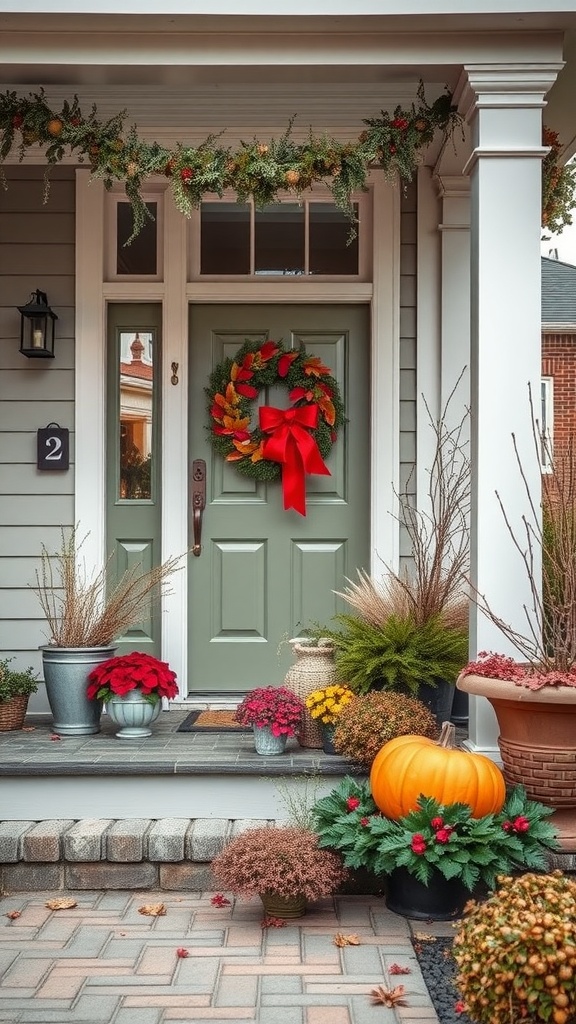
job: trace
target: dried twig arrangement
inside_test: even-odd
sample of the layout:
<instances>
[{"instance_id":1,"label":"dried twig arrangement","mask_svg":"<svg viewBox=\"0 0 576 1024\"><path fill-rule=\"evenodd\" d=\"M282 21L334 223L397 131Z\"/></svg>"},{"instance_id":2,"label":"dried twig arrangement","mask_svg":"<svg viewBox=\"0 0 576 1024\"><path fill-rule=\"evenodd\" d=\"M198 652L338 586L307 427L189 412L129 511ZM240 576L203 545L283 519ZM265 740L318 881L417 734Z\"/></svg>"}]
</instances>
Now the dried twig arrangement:
<instances>
[{"instance_id":1,"label":"dried twig arrangement","mask_svg":"<svg viewBox=\"0 0 576 1024\"><path fill-rule=\"evenodd\" d=\"M40 570L36 572L36 586L32 588L37 595L50 630L50 644L59 647L88 647L109 645L148 615L151 607L162 594L168 594L167 583L172 574L180 569L180 557L174 557L143 573L141 565L136 565L126 571L115 585L110 585L111 558L97 574L90 575L79 551L86 538L78 542L76 527L67 536L63 530L61 548L56 554L51 554L42 546Z\"/></svg>"},{"instance_id":2,"label":"dried twig arrangement","mask_svg":"<svg viewBox=\"0 0 576 1024\"><path fill-rule=\"evenodd\" d=\"M340 595L366 620L378 627L392 614L402 618L411 618L418 626L438 616L446 627L466 630L468 626L468 591L470 484L470 462L465 429L469 414L467 409L455 427L448 427L449 407L463 374L463 369L438 419L432 417L429 407L425 404L435 441L433 461L429 472L428 491L428 507L417 508L406 484L405 492L395 494L399 502L398 521L408 534L412 550L412 569L396 572L387 564L385 576L377 581L360 569L358 582L348 581L348 585Z\"/></svg>"}]
</instances>

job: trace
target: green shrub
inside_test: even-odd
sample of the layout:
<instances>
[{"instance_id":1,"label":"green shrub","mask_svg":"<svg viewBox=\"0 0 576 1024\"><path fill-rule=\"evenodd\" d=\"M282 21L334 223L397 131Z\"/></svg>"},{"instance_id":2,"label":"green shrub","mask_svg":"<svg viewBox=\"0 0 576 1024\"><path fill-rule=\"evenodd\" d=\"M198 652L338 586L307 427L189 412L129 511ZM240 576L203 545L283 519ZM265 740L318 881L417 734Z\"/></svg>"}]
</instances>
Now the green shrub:
<instances>
[{"instance_id":1,"label":"green shrub","mask_svg":"<svg viewBox=\"0 0 576 1024\"><path fill-rule=\"evenodd\" d=\"M403 691L417 696L420 687L426 685L434 686L447 681L453 683L468 660L468 637L467 630L447 627L438 615L418 625L412 617L402 617L392 614L380 624L376 625L350 614L344 613L336 616L342 631L324 630L324 635L329 636L335 647L335 661L339 678L358 694L365 694L372 690Z\"/></svg>"},{"instance_id":2,"label":"green shrub","mask_svg":"<svg viewBox=\"0 0 576 1024\"><path fill-rule=\"evenodd\" d=\"M31 667L23 671L14 671L9 668L10 663L15 659L4 659L0 661L0 703L4 703L17 696L24 696L36 692L38 687L37 682Z\"/></svg>"},{"instance_id":3,"label":"green shrub","mask_svg":"<svg viewBox=\"0 0 576 1024\"><path fill-rule=\"evenodd\" d=\"M377 753L386 742L400 735L415 734L436 738L438 734L438 726L434 715L420 700L403 694L374 691L365 695L357 696L340 712L334 735L334 745L337 752L369 769Z\"/></svg>"}]
</instances>

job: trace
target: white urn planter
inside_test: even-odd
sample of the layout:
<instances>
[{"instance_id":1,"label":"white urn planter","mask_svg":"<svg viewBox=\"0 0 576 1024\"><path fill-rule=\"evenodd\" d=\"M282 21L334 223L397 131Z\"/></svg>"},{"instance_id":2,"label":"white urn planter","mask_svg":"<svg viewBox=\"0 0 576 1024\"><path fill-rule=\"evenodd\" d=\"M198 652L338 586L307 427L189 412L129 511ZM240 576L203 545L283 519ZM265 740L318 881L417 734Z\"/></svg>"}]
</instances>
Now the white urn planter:
<instances>
[{"instance_id":1,"label":"white urn planter","mask_svg":"<svg viewBox=\"0 0 576 1024\"><path fill-rule=\"evenodd\" d=\"M112 696L106 705L108 713L113 722L120 727L115 736L121 739L141 739L152 735L151 725L159 716L162 705L160 700L153 704L144 698L139 690L134 689L121 696L117 695Z\"/></svg>"}]
</instances>

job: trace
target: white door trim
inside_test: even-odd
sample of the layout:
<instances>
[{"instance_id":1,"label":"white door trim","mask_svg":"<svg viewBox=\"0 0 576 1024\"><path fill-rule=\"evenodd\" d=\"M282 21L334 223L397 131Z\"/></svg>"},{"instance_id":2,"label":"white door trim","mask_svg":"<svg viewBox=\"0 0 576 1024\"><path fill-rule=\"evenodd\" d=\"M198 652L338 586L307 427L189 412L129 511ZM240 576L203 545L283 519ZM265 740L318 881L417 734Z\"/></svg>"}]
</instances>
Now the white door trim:
<instances>
[{"instance_id":1,"label":"white door trim","mask_svg":"<svg viewBox=\"0 0 576 1024\"><path fill-rule=\"evenodd\" d=\"M188 550L188 395L188 302L214 302L214 282L187 284L187 221L168 200L164 213L164 282L102 282L105 259L105 191L100 181L91 181L90 171L82 169L76 175L76 381L75 400L76 472L75 518L82 535L88 534L84 550L87 565L102 566L105 560L105 403L106 301L163 301L163 360L162 559ZM217 283L218 302L261 301L372 302L371 382L371 571L380 574L383 561L396 567L399 556L395 497L399 482L400 212L400 188L374 174L373 286L350 282L341 287L327 282L299 289L299 282L283 282L281 293L276 282L250 282L245 285ZM170 663L178 675L182 695L187 693L187 567L175 576L170 595L163 599L162 657ZM178 385L171 385L172 363L178 363Z\"/></svg>"}]
</instances>

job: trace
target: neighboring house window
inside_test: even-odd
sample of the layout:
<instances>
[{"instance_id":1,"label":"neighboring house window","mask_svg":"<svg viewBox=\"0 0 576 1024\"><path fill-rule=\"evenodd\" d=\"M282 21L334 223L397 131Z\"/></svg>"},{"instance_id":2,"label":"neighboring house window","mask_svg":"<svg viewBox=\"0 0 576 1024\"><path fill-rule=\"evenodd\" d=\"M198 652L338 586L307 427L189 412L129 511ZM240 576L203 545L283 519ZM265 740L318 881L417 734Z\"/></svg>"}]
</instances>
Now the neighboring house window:
<instances>
[{"instance_id":1,"label":"neighboring house window","mask_svg":"<svg viewBox=\"0 0 576 1024\"><path fill-rule=\"evenodd\" d=\"M539 422L540 434L541 468L543 472L552 472L553 432L554 415L553 404L553 377L545 377L541 379L541 400L540 423Z\"/></svg>"}]
</instances>

